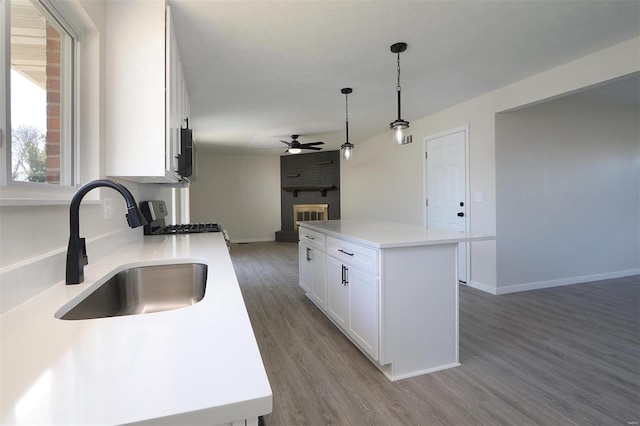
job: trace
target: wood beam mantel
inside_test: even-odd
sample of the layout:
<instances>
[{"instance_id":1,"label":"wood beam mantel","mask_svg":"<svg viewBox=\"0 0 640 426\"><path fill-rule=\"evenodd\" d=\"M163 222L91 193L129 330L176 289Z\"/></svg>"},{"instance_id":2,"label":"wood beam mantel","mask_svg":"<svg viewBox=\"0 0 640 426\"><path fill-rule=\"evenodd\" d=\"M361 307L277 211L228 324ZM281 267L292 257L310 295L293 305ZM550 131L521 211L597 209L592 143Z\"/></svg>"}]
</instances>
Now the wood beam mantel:
<instances>
[{"instance_id":1,"label":"wood beam mantel","mask_svg":"<svg viewBox=\"0 0 640 426\"><path fill-rule=\"evenodd\" d=\"M283 191L292 192L293 197L297 197L298 192L303 191L320 191L322 197L326 197L327 191L332 190L336 190L338 187L334 185L332 186L300 186L286 187L282 187Z\"/></svg>"}]
</instances>

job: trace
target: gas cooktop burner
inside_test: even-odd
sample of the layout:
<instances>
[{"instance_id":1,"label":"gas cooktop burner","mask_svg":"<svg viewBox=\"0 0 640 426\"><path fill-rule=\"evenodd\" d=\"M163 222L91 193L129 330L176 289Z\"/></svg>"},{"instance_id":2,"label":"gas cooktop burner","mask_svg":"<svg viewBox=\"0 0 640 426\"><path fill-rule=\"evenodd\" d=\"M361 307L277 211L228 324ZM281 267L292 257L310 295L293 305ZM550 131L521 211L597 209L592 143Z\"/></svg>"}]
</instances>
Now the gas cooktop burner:
<instances>
[{"instance_id":1,"label":"gas cooktop burner","mask_svg":"<svg viewBox=\"0 0 640 426\"><path fill-rule=\"evenodd\" d=\"M198 223L196 224L191 224L169 225L163 228L156 233L159 234L184 234L193 233L216 232L220 232L221 230L219 225L215 223Z\"/></svg>"},{"instance_id":2,"label":"gas cooktop burner","mask_svg":"<svg viewBox=\"0 0 640 426\"><path fill-rule=\"evenodd\" d=\"M193 224L165 225L165 218L168 214L164 201L158 200L140 202L140 209L147 220L148 224L144 226L144 235L161 235L184 234L214 232L221 232L223 231L220 225L216 223L199 223Z\"/></svg>"}]
</instances>

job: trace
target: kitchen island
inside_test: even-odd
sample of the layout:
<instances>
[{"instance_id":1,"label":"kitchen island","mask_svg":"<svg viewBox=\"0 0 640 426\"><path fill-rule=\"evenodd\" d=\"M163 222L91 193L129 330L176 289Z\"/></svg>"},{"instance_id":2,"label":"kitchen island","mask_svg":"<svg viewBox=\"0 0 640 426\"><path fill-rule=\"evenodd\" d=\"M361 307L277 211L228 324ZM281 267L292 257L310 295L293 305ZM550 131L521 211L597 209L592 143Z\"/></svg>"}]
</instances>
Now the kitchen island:
<instances>
[{"instance_id":1,"label":"kitchen island","mask_svg":"<svg viewBox=\"0 0 640 426\"><path fill-rule=\"evenodd\" d=\"M396 223L359 220L299 221L299 257L300 285L307 295L370 360L392 381L458 366L458 303L457 248L459 242L494 240L492 236L450 231Z\"/></svg>"},{"instance_id":2,"label":"kitchen island","mask_svg":"<svg viewBox=\"0 0 640 426\"><path fill-rule=\"evenodd\" d=\"M65 285L63 281L0 316L1 338L1 425L23 424L72 425L137 423L158 424L257 425L259 416L272 412L272 393L222 232L186 235L142 237L103 259L85 267L85 281L77 285ZM177 263L183 262L205 263L208 267L205 297L194 305L162 312L84 320L62 320L55 317L62 307L99 284L101 278L125 267Z\"/></svg>"}]
</instances>

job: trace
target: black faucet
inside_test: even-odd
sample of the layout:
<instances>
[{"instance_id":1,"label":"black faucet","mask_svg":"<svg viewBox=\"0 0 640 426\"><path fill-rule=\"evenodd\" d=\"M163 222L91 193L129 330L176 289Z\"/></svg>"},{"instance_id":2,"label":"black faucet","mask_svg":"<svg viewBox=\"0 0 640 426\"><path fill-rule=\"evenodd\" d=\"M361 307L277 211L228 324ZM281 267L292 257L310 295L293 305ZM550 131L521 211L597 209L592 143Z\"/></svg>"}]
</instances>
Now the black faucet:
<instances>
[{"instance_id":1,"label":"black faucet","mask_svg":"<svg viewBox=\"0 0 640 426\"><path fill-rule=\"evenodd\" d=\"M135 200L130 192L121 184L108 180L94 180L81 187L74 195L71 201L70 210L70 234L66 262L66 284L78 284L84 281L84 265L88 264L86 249L85 238L80 238L79 231L79 212L80 204L84 196L91 190L98 187L109 187L116 190L124 197L127 208L126 218L131 229L148 224L146 220L139 209Z\"/></svg>"}]
</instances>

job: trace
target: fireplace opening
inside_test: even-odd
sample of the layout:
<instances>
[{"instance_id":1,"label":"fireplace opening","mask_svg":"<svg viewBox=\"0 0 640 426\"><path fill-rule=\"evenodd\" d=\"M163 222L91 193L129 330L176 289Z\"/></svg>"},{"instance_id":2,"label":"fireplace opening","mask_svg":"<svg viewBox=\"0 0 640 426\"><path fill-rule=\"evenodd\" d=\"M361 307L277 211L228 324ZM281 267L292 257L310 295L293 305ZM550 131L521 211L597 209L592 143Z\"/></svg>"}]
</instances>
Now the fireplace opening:
<instances>
[{"instance_id":1,"label":"fireplace opening","mask_svg":"<svg viewBox=\"0 0 640 426\"><path fill-rule=\"evenodd\" d=\"M298 231L298 221L317 221L328 220L328 204L294 204L293 207L293 227L294 231Z\"/></svg>"}]
</instances>

